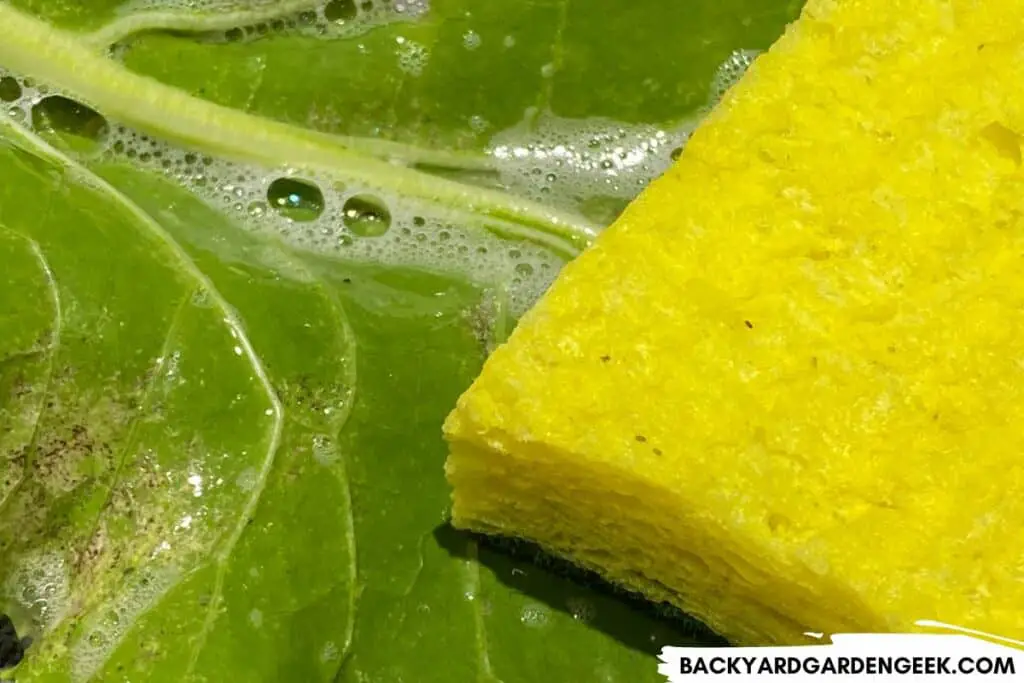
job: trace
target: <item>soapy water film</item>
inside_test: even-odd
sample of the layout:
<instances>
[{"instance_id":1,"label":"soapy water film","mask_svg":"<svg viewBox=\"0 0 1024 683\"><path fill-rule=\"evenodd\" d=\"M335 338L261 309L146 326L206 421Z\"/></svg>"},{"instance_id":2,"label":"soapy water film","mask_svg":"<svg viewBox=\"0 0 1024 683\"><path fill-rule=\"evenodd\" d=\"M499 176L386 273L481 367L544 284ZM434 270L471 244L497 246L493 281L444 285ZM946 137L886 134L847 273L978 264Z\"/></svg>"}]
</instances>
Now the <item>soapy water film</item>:
<instances>
[{"instance_id":1,"label":"soapy water film","mask_svg":"<svg viewBox=\"0 0 1024 683\"><path fill-rule=\"evenodd\" d=\"M220 160L174 146L105 120L97 113L32 80L0 71L0 103L2 114L32 129L59 128L61 117L72 117L76 132L95 143L78 151L85 162L123 162L164 175L210 206L232 217L242 229L279 238L296 249L337 259L438 270L459 275L485 286L505 287L514 316L526 310L551 283L564 259L535 244L506 241L477 227L464 227L452 216L371 187L344 186L297 169L270 170ZM520 124L493 136L485 154L499 185L508 192L552 206L598 216L605 224L650 182L668 168L687 142L694 120L669 127L627 125L604 119L568 120L546 112L528 111ZM5 601L32 615L35 633L46 632L68 612L70 569L59 554L43 552L22 559L0 587ZM284 19L220 37L225 40L255 39L269 31L309 31L342 37L390 20L409 20L428 10L425 0L409 0L384 10L370 1L359 4L345 1L320 4L312 17ZM111 623L87 625L94 634L73 652L74 666L81 675L95 671L134 621L175 581L173 565L141 574L138 586L128 586L116 608L103 618ZM715 74L708 106L713 105L742 75L757 53L743 50L732 53ZM399 43L396 56L411 68L420 68L429 56L423 48ZM212 10L223 4L213 0L199 4ZM473 50L473 39L467 39L465 49Z\"/></svg>"},{"instance_id":2,"label":"soapy water film","mask_svg":"<svg viewBox=\"0 0 1024 683\"><path fill-rule=\"evenodd\" d=\"M85 160L121 161L165 175L213 207L230 215L236 224L254 232L281 238L294 248L340 259L441 271L504 290L512 316L523 313L551 283L565 259L531 242L509 242L475 226L462 225L458 216L373 187L343 186L331 179L304 173L301 168L268 169L217 159L165 143L105 119L87 107L74 102L40 84L0 71L0 98L7 115L39 130L64 126L93 139L97 145L84 154ZM606 226L642 189L671 165L687 141L695 119L666 128L647 124L624 124L606 119L565 120L548 112L529 110L520 124L492 136L483 164L498 188L550 207L574 212ZM719 69L712 84L710 106L739 78L756 53L737 50ZM403 12L424 11L424 5L409 3ZM409 56L399 45L398 59ZM370 21L381 22L383 15L372 15Z\"/></svg>"}]
</instances>

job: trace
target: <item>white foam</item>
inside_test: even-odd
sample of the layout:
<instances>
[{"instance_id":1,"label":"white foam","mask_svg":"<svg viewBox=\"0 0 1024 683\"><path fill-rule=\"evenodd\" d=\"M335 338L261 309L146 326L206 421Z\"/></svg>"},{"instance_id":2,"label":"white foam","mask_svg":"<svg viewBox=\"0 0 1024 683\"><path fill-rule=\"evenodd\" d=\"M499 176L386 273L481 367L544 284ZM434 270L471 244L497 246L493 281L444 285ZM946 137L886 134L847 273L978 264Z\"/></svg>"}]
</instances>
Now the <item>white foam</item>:
<instances>
[{"instance_id":1,"label":"white foam","mask_svg":"<svg viewBox=\"0 0 1024 683\"><path fill-rule=\"evenodd\" d=\"M312 453L315 460L320 464L326 466L331 466L337 463L340 459L340 454L336 445L331 437L320 435L315 435L313 439Z\"/></svg>"},{"instance_id":2,"label":"white foam","mask_svg":"<svg viewBox=\"0 0 1024 683\"><path fill-rule=\"evenodd\" d=\"M492 138L489 153L497 164L502 183L509 188L537 201L565 208L575 208L586 199L601 196L628 201L672 164L672 151L683 146L693 128L693 122L688 122L669 128L647 125L627 125L607 119L570 120L545 113L537 116L531 111L519 125L499 133Z\"/></svg>"},{"instance_id":3,"label":"white foam","mask_svg":"<svg viewBox=\"0 0 1024 683\"><path fill-rule=\"evenodd\" d=\"M70 587L70 569L62 553L55 551L42 550L22 557L17 560L5 583L3 592L31 615L36 627L42 632L46 632L59 623L69 609Z\"/></svg>"},{"instance_id":4,"label":"white foam","mask_svg":"<svg viewBox=\"0 0 1024 683\"><path fill-rule=\"evenodd\" d=\"M403 71L414 77L420 76L425 68L429 60L429 51L425 46L417 42L399 36L396 40L398 44L397 55L399 68Z\"/></svg>"},{"instance_id":5,"label":"white foam","mask_svg":"<svg viewBox=\"0 0 1024 683\"><path fill-rule=\"evenodd\" d=\"M463 35L463 46L468 50L472 51L478 49L482 42L481 36L474 31L470 30Z\"/></svg>"},{"instance_id":6,"label":"white foam","mask_svg":"<svg viewBox=\"0 0 1024 683\"><path fill-rule=\"evenodd\" d=\"M118 7L118 12L122 14L131 14L146 11L160 11L187 10L200 14L224 13L273 7L278 0L130 0Z\"/></svg>"},{"instance_id":7,"label":"white foam","mask_svg":"<svg viewBox=\"0 0 1024 683\"><path fill-rule=\"evenodd\" d=\"M713 78L709 94L710 106L718 102L743 76L762 51L743 49L733 51L717 69Z\"/></svg>"},{"instance_id":8,"label":"white foam","mask_svg":"<svg viewBox=\"0 0 1024 683\"><path fill-rule=\"evenodd\" d=\"M111 159L121 159L161 173L195 193L208 204L230 215L238 224L253 231L278 237L297 248L357 261L425 268L459 274L481 283L507 285L514 309L521 313L546 288L561 264L560 259L537 245L509 243L476 227L464 227L455 217L376 188L353 186L339 189L329 178L321 178L289 168L277 173L205 157L174 148L119 126L112 126L106 153ZM287 176L317 186L323 195L323 211L316 219L304 222L293 220L271 207L267 197L271 182ZM368 195L377 198L390 215L390 227L380 236L361 236L345 225L345 204L353 198Z\"/></svg>"},{"instance_id":9,"label":"white foam","mask_svg":"<svg viewBox=\"0 0 1024 683\"><path fill-rule=\"evenodd\" d=\"M547 626L550 616L548 608L538 603L530 603L523 607L520 612L520 619L521 623L530 628L542 628Z\"/></svg>"},{"instance_id":10,"label":"white foam","mask_svg":"<svg viewBox=\"0 0 1024 683\"><path fill-rule=\"evenodd\" d=\"M485 286L505 290L511 315L522 314L550 284L562 264L561 258L533 243L512 243L475 226L466 226L459 215L395 195L381 188L356 186L340 187L331 178L308 175L296 169L273 170L227 162L171 146L117 125L111 125L103 149L104 156L161 173L250 231L278 238L295 248L352 261L430 269L461 276ZM670 127L623 123L601 118L574 120L529 110L521 123L494 136L487 151L497 168L499 181L508 191L557 208L578 212L594 199L613 201L608 219L668 167L685 144L700 115ZM272 206L268 198L269 185L280 178L294 178L318 187L322 195L322 212L312 220L300 221ZM373 195L386 209L390 222L382 235L351 230L345 223L345 203L360 195ZM735 51L715 73L709 106L739 79L758 53L748 50ZM49 93L30 81L21 78L22 98L8 104L11 116L28 121L32 106ZM417 74L429 56L424 47L400 37L397 46L401 67ZM400 13L395 5L378 0L375 8L409 17L428 10L427 2L405 2ZM490 126L480 116L467 119L477 133ZM466 34L467 48L479 38Z\"/></svg>"},{"instance_id":11,"label":"white foam","mask_svg":"<svg viewBox=\"0 0 1024 683\"><path fill-rule=\"evenodd\" d=\"M47 88L37 86L32 79L23 79L19 78L18 81L21 88L21 96L16 100L6 103L6 115L20 122L31 122L31 108L40 101L48 94ZM0 70L0 76L12 76L5 71Z\"/></svg>"},{"instance_id":12,"label":"white foam","mask_svg":"<svg viewBox=\"0 0 1024 683\"><path fill-rule=\"evenodd\" d=\"M70 647L71 677L76 683L90 680L123 640L138 619L152 608L176 583L181 573L169 566L159 569L147 567L126 580L117 593L101 613L92 613L83 625L83 634Z\"/></svg>"},{"instance_id":13,"label":"white foam","mask_svg":"<svg viewBox=\"0 0 1024 683\"><path fill-rule=\"evenodd\" d=\"M674 125L625 124L605 118L567 119L530 109L519 124L496 134L491 140L488 152L497 164L502 184L511 190L537 201L562 208L578 210L585 201L598 197L628 201L671 166L682 150L699 121L744 74L760 52L755 50L736 50L717 68L712 80L706 105L692 116ZM554 74L554 65L547 64L542 70L546 78Z\"/></svg>"}]
</instances>

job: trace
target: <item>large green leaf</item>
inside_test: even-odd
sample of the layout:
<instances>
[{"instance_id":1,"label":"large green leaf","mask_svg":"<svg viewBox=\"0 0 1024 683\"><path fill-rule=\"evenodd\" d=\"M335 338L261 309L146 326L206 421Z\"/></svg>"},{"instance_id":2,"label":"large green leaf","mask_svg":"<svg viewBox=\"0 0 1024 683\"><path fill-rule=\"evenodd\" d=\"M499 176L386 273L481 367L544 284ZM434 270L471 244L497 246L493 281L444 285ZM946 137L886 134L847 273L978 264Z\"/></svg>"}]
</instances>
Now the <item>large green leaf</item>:
<instances>
[{"instance_id":1,"label":"large green leaf","mask_svg":"<svg viewBox=\"0 0 1024 683\"><path fill-rule=\"evenodd\" d=\"M358 10L347 1L137 3L18 0L0 6L0 97L11 112L0 125L0 607L33 642L15 671L18 681L499 681L657 681L655 653L663 645L718 641L686 617L626 595L527 546L464 535L448 527L440 422L523 306L659 166L641 164L623 187L627 166L585 167L582 156L548 155L570 192L517 175L494 149L518 144L527 155L575 135L615 154L658 128L680 131L714 94L716 69L738 49L764 49L799 8L792 2L690 0L667 9L665 2L373 2ZM309 216L245 210L272 178L312 177L323 197ZM368 193L383 197L392 223L386 237L345 223L348 201ZM613 200L603 215L590 201ZM207 176L231 182L210 189Z\"/></svg>"}]
</instances>

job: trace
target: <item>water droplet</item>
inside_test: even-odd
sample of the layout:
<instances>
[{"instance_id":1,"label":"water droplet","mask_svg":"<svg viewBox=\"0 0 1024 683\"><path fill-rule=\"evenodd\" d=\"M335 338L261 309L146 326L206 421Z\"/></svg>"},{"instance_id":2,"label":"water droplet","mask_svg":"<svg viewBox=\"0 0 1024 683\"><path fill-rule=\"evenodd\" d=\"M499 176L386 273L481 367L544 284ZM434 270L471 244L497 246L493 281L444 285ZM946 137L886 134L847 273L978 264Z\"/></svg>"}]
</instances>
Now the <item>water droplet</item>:
<instances>
[{"instance_id":1,"label":"water droplet","mask_svg":"<svg viewBox=\"0 0 1024 683\"><path fill-rule=\"evenodd\" d=\"M306 222L314 220L320 216L324 208L324 198L320 189L315 185L309 182L294 178L277 178L268 186L267 197L270 207L274 209L287 218L297 221Z\"/></svg>"},{"instance_id":2,"label":"water droplet","mask_svg":"<svg viewBox=\"0 0 1024 683\"><path fill-rule=\"evenodd\" d=\"M741 50L733 51L728 57L717 69L711 86L710 97L713 104L722 98L726 92L734 86L742 77L758 56L760 51L756 50Z\"/></svg>"},{"instance_id":3,"label":"water droplet","mask_svg":"<svg viewBox=\"0 0 1024 683\"><path fill-rule=\"evenodd\" d=\"M200 287L195 290L191 298L191 302L194 306L202 308L211 308L212 302L209 290L204 287Z\"/></svg>"},{"instance_id":4,"label":"water droplet","mask_svg":"<svg viewBox=\"0 0 1024 683\"><path fill-rule=\"evenodd\" d=\"M534 272L533 266L527 263L518 263L515 267L515 272L521 276L526 277L531 276Z\"/></svg>"},{"instance_id":5,"label":"water droplet","mask_svg":"<svg viewBox=\"0 0 1024 683\"><path fill-rule=\"evenodd\" d=\"M354 19L358 14L358 9L354 0L330 0L324 7L324 15L327 20L331 21L342 22Z\"/></svg>"},{"instance_id":6,"label":"water droplet","mask_svg":"<svg viewBox=\"0 0 1024 683\"><path fill-rule=\"evenodd\" d=\"M470 30L463 35L463 45L468 50L475 50L480 47L482 41L480 35L474 31Z\"/></svg>"},{"instance_id":7,"label":"water droplet","mask_svg":"<svg viewBox=\"0 0 1024 683\"><path fill-rule=\"evenodd\" d=\"M516 43L515 37L511 35L504 36L503 44L505 48L512 48Z\"/></svg>"},{"instance_id":8,"label":"water droplet","mask_svg":"<svg viewBox=\"0 0 1024 683\"><path fill-rule=\"evenodd\" d=\"M87 106L62 96L54 95L42 99L33 106L31 112L31 121L33 128L42 133L56 134L73 147L81 151L90 151L96 148L99 142L107 135L109 128L107 121L101 114Z\"/></svg>"},{"instance_id":9,"label":"water droplet","mask_svg":"<svg viewBox=\"0 0 1024 683\"><path fill-rule=\"evenodd\" d=\"M682 154L683 148L680 146L672 149L670 153L670 158L674 161L678 160Z\"/></svg>"},{"instance_id":10,"label":"water droplet","mask_svg":"<svg viewBox=\"0 0 1024 683\"><path fill-rule=\"evenodd\" d=\"M243 491L252 491L258 482L259 478L259 474L255 468L250 467L242 471L237 477L235 482L237 487Z\"/></svg>"},{"instance_id":11,"label":"water droplet","mask_svg":"<svg viewBox=\"0 0 1024 683\"><path fill-rule=\"evenodd\" d=\"M256 628L260 628L263 623L263 617L262 612L258 609L253 608L249 614L249 619L252 625Z\"/></svg>"},{"instance_id":12,"label":"water droplet","mask_svg":"<svg viewBox=\"0 0 1024 683\"><path fill-rule=\"evenodd\" d=\"M242 29L237 27L228 30L224 33L224 37L225 41L230 42L238 42L242 40L245 35Z\"/></svg>"},{"instance_id":13,"label":"water droplet","mask_svg":"<svg viewBox=\"0 0 1024 683\"><path fill-rule=\"evenodd\" d=\"M258 201L250 203L247 208L249 215L253 217L262 217L266 212L268 207L265 203Z\"/></svg>"},{"instance_id":14,"label":"water droplet","mask_svg":"<svg viewBox=\"0 0 1024 683\"><path fill-rule=\"evenodd\" d=\"M312 451L314 459L321 464L327 466L332 465L338 461L339 456L337 448L333 441L330 437L322 435L317 435L313 437L313 446Z\"/></svg>"},{"instance_id":15,"label":"water droplet","mask_svg":"<svg viewBox=\"0 0 1024 683\"><path fill-rule=\"evenodd\" d=\"M399 68L410 75L416 77L420 76L428 62L430 54L427 48L422 44L409 40L405 40L400 43L397 52Z\"/></svg>"},{"instance_id":16,"label":"water droplet","mask_svg":"<svg viewBox=\"0 0 1024 683\"><path fill-rule=\"evenodd\" d=\"M490 125L486 119L478 115L474 115L470 117L469 122L470 128L475 132L480 133L486 130Z\"/></svg>"},{"instance_id":17,"label":"water droplet","mask_svg":"<svg viewBox=\"0 0 1024 683\"><path fill-rule=\"evenodd\" d=\"M552 63L545 63L541 68L541 76L545 78L550 78L554 75L555 71L555 65Z\"/></svg>"},{"instance_id":18,"label":"water droplet","mask_svg":"<svg viewBox=\"0 0 1024 683\"><path fill-rule=\"evenodd\" d=\"M583 622L589 622L593 620L596 615L596 608L594 604L582 598L571 598L567 600L567 608L575 620Z\"/></svg>"},{"instance_id":19,"label":"water droplet","mask_svg":"<svg viewBox=\"0 0 1024 683\"><path fill-rule=\"evenodd\" d=\"M338 659L340 653L336 643L329 641L325 643L320 655L321 662L325 663L332 662Z\"/></svg>"},{"instance_id":20,"label":"water droplet","mask_svg":"<svg viewBox=\"0 0 1024 683\"><path fill-rule=\"evenodd\" d=\"M520 614L520 621L525 625L532 628L541 628L547 625L549 617L547 609L541 605L535 604L531 604L524 607Z\"/></svg>"},{"instance_id":21,"label":"water droplet","mask_svg":"<svg viewBox=\"0 0 1024 683\"><path fill-rule=\"evenodd\" d=\"M7 102L12 102L21 97L22 89L16 78L8 76L0 78L0 100Z\"/></svg>"},{"instance_id":22,"label":"water droplet","mask_svg":"<svg viewBox=\"0 0 1024 683\"><path fill-rule=\"evenodd\" d=\"M346 201L343 208L343 223L355 234L362 237L376 237L385 234L391 226L391 216L385 204L379 199L371 195L356 195Z\"/></svg>"}]
</instances>

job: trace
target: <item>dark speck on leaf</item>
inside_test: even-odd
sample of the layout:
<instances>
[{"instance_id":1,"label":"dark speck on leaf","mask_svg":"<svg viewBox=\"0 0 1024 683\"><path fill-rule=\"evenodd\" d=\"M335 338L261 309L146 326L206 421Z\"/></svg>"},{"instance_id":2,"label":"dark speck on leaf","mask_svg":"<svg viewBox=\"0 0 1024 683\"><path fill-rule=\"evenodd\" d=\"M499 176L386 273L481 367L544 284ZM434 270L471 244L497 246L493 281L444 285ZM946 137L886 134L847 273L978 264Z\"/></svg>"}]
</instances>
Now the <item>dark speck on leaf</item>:
<instances>
[{"instance_id":1,"label":"dark speck on leaf","mask_svg":"<svg viewBox=\"0 0 1024 683\"><path fill-rule=\"evenodd\" d=\"M351 284L352 281L351 278L345 277L347 278L343 278L343 283L347 284Z\"/></svg>"},{"instance_id":2,"label":"dark speck on leaf","mask_svg":"<svg viewBox=\"0 0 1024 683\"><path fill-rule=\"evenodd\" d=\"M653 451L654 455L658 456L662 455L662 453L661 449L657 448L654 448Z\"/></svg>"},{"instance_id":3,"label":"dark speck on leaf","mask_svg":"<svg viewBox=\"0 0 1024 683\"><path fill-rule=\"evenodd\" d=\"M599 359L603 362L608 362L612 359L610 355L602 355Z\"/></svg>"},{"instance_id":4,"label":"dark speck on leaf","mask_svg":"<svg viewBox=\"0 0 1024 683\"><path fill-rule=\"evenodd\" d=\"M12 667L16 665L22 660L25 650L31 643L31 638L19 639L13 622L7 614L0 614L0 669Z\"/></svg>"},{"instance_id":5,"label":"dark speck on leaf","mask_svg":"<svg viewBox=\"0 0 1024 683\"><path fill-rule=\"evenodd\" d=\"M748 329L753 329L754 326L752 322L748 320L745 320L744 323Z\"/></svg>"},{"instance_id":6,"label":"dark speck on leaf","mask_svg":"<svg viewBox=\"0 0 1024 683\"><path fill-rule=\"evenodd\" d=\"M639 442L643 443L647 441L646 437L642 435L636 435L635 439Z\"/></svg>"}]
</instances>

